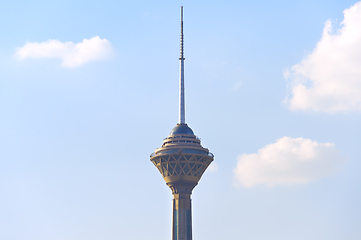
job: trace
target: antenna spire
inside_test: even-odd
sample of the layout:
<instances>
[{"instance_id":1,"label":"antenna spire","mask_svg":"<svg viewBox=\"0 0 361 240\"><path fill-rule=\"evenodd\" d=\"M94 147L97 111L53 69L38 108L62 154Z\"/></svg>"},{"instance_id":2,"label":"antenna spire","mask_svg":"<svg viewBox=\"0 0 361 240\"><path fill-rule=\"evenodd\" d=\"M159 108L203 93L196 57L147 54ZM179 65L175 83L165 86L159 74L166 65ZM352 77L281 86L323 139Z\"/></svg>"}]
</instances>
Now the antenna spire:
<instances>
[{"instance_id":1,"label":"antenna spire","mask_svg":"<svg viewBox=\"0 0 361 240\"><path fill-rule=\"evenodd\" d=\"M180 44L180 59L179 57L180 63L180 72L179 85L180 83L179 90L179 124L185 124L185 99L184 80L184 59L185 61L184 54L184 44L183 25L183 6L181 6L181 25Z\"/></svg>"}]
</instances>

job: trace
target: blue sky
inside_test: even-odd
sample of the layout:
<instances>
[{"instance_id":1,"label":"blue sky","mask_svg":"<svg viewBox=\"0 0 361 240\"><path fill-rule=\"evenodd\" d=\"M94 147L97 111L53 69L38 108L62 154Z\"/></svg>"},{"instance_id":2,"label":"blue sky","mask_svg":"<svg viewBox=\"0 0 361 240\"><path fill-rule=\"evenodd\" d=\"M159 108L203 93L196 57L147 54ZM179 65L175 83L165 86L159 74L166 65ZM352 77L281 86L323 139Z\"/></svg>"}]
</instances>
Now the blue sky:
<instances>
[{"instance_id":1,"label":"blue sky","mask_svg":"<svg viewBox=\"0 0 361 240\"><path fill-rule=\"evenodd\" d=\"M254 2L233 1L7 1L0 9L0 191L0 240L30 240L171 239L171 192L157 170L149 160L149 156L161 143L178 121L179 7L184 6L186 114L186 121L205 146L215 155L215 160L193 192L193 239L306 240L357 240L361 238L360 124L361 80L361 4L354 1L261 1Z\"/></svg>"}]
</instances>

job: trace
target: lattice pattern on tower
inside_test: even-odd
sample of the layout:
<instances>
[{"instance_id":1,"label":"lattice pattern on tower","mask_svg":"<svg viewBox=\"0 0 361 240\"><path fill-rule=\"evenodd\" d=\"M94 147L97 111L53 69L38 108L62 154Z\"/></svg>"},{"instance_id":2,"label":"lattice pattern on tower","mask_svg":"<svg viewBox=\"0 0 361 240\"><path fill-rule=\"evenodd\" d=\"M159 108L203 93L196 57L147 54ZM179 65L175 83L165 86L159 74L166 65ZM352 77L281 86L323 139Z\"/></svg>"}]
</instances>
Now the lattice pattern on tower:
<instances>
[{"instance_id":1,"label":"lattice pattern on tower","mask_svg":"<svg viewBox=\"0 0 361 240\"><path fill-rule=\"evenodd\" d=\"M213 159L209 156L205 155L193 155L180 153L180 154L167 155L163 154L161 156L157 156L153 157L151 161L152 161L159 171L164 177L178 175L185 175L192 176L201 177L207 167Z\"/></svg>"}]
</instances>

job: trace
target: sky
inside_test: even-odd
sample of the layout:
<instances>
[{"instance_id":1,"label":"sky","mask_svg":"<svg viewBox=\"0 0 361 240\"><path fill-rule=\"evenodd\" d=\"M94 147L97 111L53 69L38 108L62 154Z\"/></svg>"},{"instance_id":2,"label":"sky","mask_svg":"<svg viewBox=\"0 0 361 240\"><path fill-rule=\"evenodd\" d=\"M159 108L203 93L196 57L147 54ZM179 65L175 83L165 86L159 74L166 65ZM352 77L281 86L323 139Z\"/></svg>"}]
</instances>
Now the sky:
<instances>
[{"instance_id":1,"label":"sky","mask_svg":"<svg viewBox=\"0 0 361 240\"><path fill-rule=\"evenodd\" d=\"M178 122L178 106L180 6L184 5L186 121L207 148L214 154L214 161L192 193L193 239L302 240L361 240L361 164L360 159L361 123L361 2L345 0L341 1L187 1L14 1L2 2L0 13L0 240L114 240L171 239L172 196L170 191L149 157Z\"/></svg>"}]
</instances>

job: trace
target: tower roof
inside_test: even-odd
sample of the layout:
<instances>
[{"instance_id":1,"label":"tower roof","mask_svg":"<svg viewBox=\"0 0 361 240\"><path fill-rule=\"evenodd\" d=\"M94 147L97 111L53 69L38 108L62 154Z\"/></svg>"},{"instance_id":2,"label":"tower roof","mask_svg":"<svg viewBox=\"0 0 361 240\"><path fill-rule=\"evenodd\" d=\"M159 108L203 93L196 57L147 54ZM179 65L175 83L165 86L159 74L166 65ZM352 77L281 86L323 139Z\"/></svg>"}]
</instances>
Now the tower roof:
<instances>
[{"instance_id":1,"label":"tower roof","mask_svg":"<svg viewBox=\"0 0 361 240\"><path fill-rule=\"evenodd\" d=\"M194 135L194 134L191 128L186 124L178 124L171 130L170 135L181 134L189 134Z\"/></svg>"}]
</instances>

